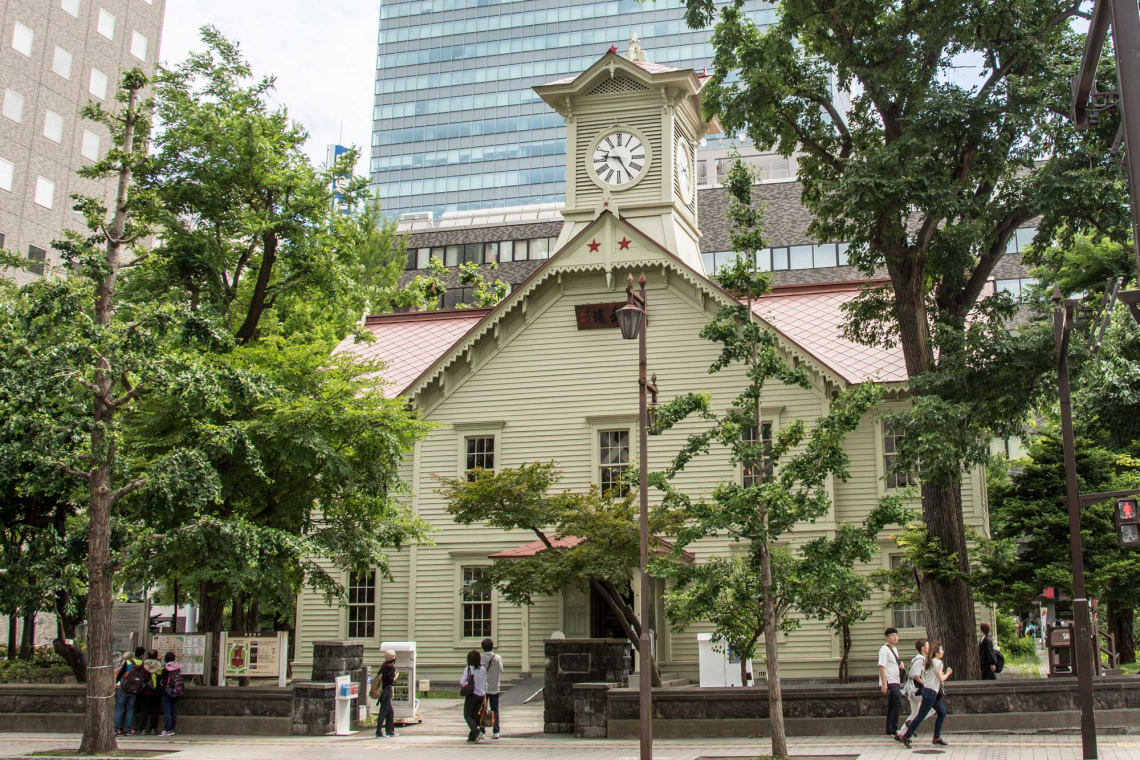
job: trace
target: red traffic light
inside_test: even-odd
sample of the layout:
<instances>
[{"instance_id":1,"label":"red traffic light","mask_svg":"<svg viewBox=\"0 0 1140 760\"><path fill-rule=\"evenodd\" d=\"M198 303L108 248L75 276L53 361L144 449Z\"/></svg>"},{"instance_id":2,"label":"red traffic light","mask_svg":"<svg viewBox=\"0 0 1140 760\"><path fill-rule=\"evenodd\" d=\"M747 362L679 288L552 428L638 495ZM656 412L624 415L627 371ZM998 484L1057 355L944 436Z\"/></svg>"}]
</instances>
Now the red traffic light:
<instances>
[{"instance_id":1,"label":"red traffic light","mask_svg":"<svg viewBox=\"0 0 1140 760\"><path fill-rule=\"evenodd\" d=\"M1137 498L1122 498L1115 501L1115 520L1119 545L1125 548L1140 548L1140 509Z\"/></svg>"}]
</instances>

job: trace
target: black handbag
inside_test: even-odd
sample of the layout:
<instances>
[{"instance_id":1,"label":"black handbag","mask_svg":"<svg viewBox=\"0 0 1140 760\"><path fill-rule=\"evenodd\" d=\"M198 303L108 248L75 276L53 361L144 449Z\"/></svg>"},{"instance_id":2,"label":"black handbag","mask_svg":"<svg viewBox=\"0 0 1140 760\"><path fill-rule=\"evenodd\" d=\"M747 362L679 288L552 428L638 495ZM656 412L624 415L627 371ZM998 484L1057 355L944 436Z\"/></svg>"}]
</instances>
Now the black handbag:
<instances>
[{"instance_id":1,"label":"black handbag","mask_svg":"<svg viewBox=\"0 0 1140 760\"><path fill-rule=\"evenodd\" d=\"M475 690L473 674L468 667L467 673L468 677L466 685L461 685L459 692L460 696L464 697L473 695Z\"/></svg>"}]
</instances>

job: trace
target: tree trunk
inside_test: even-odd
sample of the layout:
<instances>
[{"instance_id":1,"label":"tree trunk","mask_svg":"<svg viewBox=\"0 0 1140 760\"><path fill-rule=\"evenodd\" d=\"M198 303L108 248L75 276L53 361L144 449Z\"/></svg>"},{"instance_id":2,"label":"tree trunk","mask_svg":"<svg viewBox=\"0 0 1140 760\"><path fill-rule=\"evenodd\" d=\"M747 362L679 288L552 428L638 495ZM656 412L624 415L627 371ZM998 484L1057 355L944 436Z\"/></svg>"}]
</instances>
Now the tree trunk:
<instances>
[{"instance_id":1,"label":"tree trunk","mask_svg":"<svg viewBox=\"0 0 1140 760\"><path fill-rule=\"evenodd\" d=\"M246 318L236 334L234 339L240 344L247 344L255 335L259 320L267 306L267 295L274 266L279 242L275 233L271 231L264 233L262 246L263 254L257 280L250 301ZM271 196L266 206L271 208L274 203Z\"/></svg>"},{"instance_id":2,"label":"tree trunk","mask_svg":"<svg viewBox=\"0 0 1140 760\"><path fill-rule=\"evenodd\" d=\"M260 632L262 628L260 610L260 599L256 597L250 602L247 620L247 629L254 632Z\"/></svg>"},{"instance_id":3,"label":"tree trunk","mask_svg":"<svg viewBox=\"0 0 1140 760\"><path fill-rule=\"evenodd\" d=\"M600 594L617 617L620 625L634 650L638 650L639 642L640 621L630 607L624 602L611 584L590 580L591 584ZM655 656L651 651L650 655L651 685L655 687L661 687L662 683L660 669Z\"/></svg>"},{"instance_id":4,"label":"tree trunk","mask_svg":"<svg viewBox=\"0 0 1140 760\"><path fill-rule=\"evenodd\" d=\"M842 653L839 668L839 679L840 683L849 683L849 672L848 668L850 651L852 646L852 642L850 626L846 624L842 624L841 628L842 644Z\"/></svg>"},{"instance_id":5,"label":"tree trunk","mask_svg":"<svg viewBox=\"0 0 1140 760\"><path fill-rule=\"evenodd\" d=\"M741 656L740 663L741 681L742 687L748 687L749 673L747 665L747 658Z\"/></svg>"},{"instance_id":6,"label":"tree trunk","mask_svg":"<svg viewBox=\"0 0 1140 760\"><path fill-rule=\"evenodd\" d=\"M968 680L980 679L981 673L976 634L973 593L969 584L963 580L950 580L939 582L928 576L921 576L919 589L929 639L940 641L945 649L945 664ZM948 487L925 482L922 486L924 519L930 536L938 539L945 552L957 554L959 571L967 574L970 570L958 483Z\"/></svg>"},{"instance_id":7,"label":"tree trunk","mask_svg":"<svg viewBox=\"0 0 1140 760\"><path fill-rule=\"evenodd\" d=\"M114 390L117 380L107 359L101 356L96 359L92 393L93 425L91 435L92 468L87 474L89 493L88 593L87 616L89 627L88 647L89 667L84 731L79 753L109 755L117 749L113 723L115 691L113 679L112 636L113 571L110 547L112 505L118 496L112 487L112 474L116 459ZM95 325L104 329L112 323L115 310L115 290L128 214L127 196L131 179L135 132L138 120L138 92L146 83L128 75L128 101L122 112L123 133L114 214L106 239L106 272L96 286Z\"/></svg>"},{"instance_id":8,"label":"tree trunk","mask_svg":"<svg viewBox=\"0 0 1140 760\"><path fill-rule=\"evenodd\" d=\"M35 633L35 628L36 612L26 613L23 619L23 624L20 648L20 659L25 660L31 660L33 653Z\"/></svg>"},{"instance_id":9,"label":"tree trunk","mask_svg":"<svg viewBox=\"0 0 1140 760\"><path fill-rule=\"evenodd\" d=\"M209 668L210 677L212 684L216 676L221 654L219 650L220 644L220 636L223 626L224 608L225 602L220 584L212 581L203 581L199 589L199 615L197 628L199 632L207 632L212 635L213 643Z\"/></svg>"},{"instance_id":10,"label":"tree trunk","mask_svg":"<svg viewBox=\"0 0 1140 760\"><path fill-rule=\"evenodd\" d=\"M77 623L75 616L66 612L70 607L71 602L69 593L65 590L61 590L56 594L55 607L55 612L57 619L57 637L52 641L53 649L71 668L77 683L85 683L87 676L87 663L85 653L75 644Z\"/></svg>"},{"instance_id":11,"label":"tree trunk","mask_svg":"<svg viewBox=\"0 0 1140 760\"><path fill-rule=\"evenodd\" d=\"M7 660L15 660L18 655L18 627L19 623L18 612L17 608L10 608L7 613L8 625L7 648Z\"/></svg>"},{"instance_id":12,"label":"tree trunk","mask_svg":"<svg viewBox=\"0 0 1140 760\"><path fill-rule=\"evenodd\" d=\"M765 534L761 547L762 593L764 608L764 631L769 712L772 749L771 754L773 758L788 758L788 750L782 705L782 689L779 673L778 644L778 623L774 600L772 594L772 572L770 538ZM767 512L763 519L764 528L767 532Z\"/></svg>"},{"instance_id":13,"label":"tree trunk","mask_svg":"<svg viewBox=\"0 0 1140 760\"><path fill-rule=\"evenodd\" d=\"M232 601L230 630L235 631L242 631L246 630L245 614L244 615L245 596L244 592L238 592Z\"/></svg>"},{"instance_id":14,"label":"tree trunk","mask_svg":"<svg viewBox=\"0 0 1140 760\"><path fill-rule=\"evenodd\" d=\"M1120 657L1120 664L1136 663L1136 646L1134 625L1135 619L1135 612L1133 608L1116 603L1109 603L1109 632L1114 636L1116 649Z\"/></svg>"},{"instance_id":15,"label":"tree trunk","mask_svg":"<svg viewBox=\"0 0 1140 760\"><path fill-rule=\"evenodd\" d=\"M974 602L971 587L962 580L941 581L927 576L920 585L920 594L929 637L941 641L945 648L947 666L952 667L967 679L978 679L982 675L978 658ZM921 259L887 257L887 268L895 294L895 303L900 333L900 340L908 375L911 379L935 368L935 359L926 304L925 266ZM924 482L921 489L924 521L932 538L937 538L947 553L957 553L959 569L967 573L969 566L959 481L946 484Z\"/></svg>"}]
</instances>

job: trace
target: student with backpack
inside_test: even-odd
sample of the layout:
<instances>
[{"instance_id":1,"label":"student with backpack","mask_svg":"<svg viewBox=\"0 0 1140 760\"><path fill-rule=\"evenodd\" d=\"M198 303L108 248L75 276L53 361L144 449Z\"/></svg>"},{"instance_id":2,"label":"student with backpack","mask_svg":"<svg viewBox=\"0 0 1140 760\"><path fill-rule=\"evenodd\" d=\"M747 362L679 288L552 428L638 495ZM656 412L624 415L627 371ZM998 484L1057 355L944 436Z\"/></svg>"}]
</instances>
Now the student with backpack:
<instances>
[{"instance_id":1,"label":"student with backpack","mask_svg":"<svg viewBox=\"0 0 1140 760\"><path fill-rule=\"evenodd\" d=\"M168 737L175 735L177 716L177 703L184 691L184 685L181 673L181 663L177 662L174 652L168 652L164 657L164 667L160 682L164 720L164 729L161 736Z\"/></svg>"},{"instance_id":2,"label":"student with backpack","mask_svg":"<svg viewBox=\"0 0 1140 760\"><path fill-rule=\"evenodd\" d=\"M136 719L136 728L139 734L144 735L148 734L153 735L158 734L158 721L161 710L161 689L159 685L159 678L163 670L163 663L158 660L158 652L150 649L147 653L147 659L143 661L142 666L147 672L147 676L142 693L137 697L135 713Z\"/></svg>"},{"instance_id":3,"label":"student with backpack","mask_svg":"<svg viewBox=\"0 0 1140 760\"><path fill-rule=\"evenodd\" d=\"M114 723L117 737L137 734L133 726L135 702L138 696L143 690L148 679L148 675L142 664L147 650L143 647L136 647L134 657L124 656L123 662L115 677L120 689L116 695Z\"/></svg>"},{"instance_id":4,"label":"student with backpack","mask_svg":"<svg viewBox=\"0 0 1140 760\"><path fill-rule=\"evenodd\" d=\"M979 627L983 637L979 643L979 657L981 668L981 675L983 680L997 680L997 674L1004 669L1004 656L995 648L991 634L991 628L988 622L982 622Z\"/></svg>"},{"instance_id":5,"label":"student with backpack","mask_svg":"<svg viewBox=\"0 0 1140 760\"><path fill-rule=\"evenodd\" d=\"M379 709L377 716L376 738L390 738L398 736L394 729L393 687L399 674L396 665L396 654L394 650L385 650L385 659L370 689L370 697L378 701Z\"/></svg>"}]
</instances>

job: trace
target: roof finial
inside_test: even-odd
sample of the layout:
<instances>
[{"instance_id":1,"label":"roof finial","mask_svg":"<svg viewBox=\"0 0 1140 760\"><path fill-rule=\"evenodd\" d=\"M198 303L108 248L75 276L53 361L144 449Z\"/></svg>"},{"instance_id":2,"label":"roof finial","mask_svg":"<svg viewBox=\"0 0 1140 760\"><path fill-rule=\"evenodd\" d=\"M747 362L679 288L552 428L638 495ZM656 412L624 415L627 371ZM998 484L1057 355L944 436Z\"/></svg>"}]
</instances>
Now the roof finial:
<instances>
[{"instance_id":1,"label":"roof finial","mask_svg":"<svg viewBox=\"0 0 1140 760\"><path fill-rule=\"evenodd\" d=\"M625 55L627 59L633 62L645 62L647 59L644 50L640 44L637 36L635 33L631 35L629 47Z\"/></svg>"}]
</instances>

